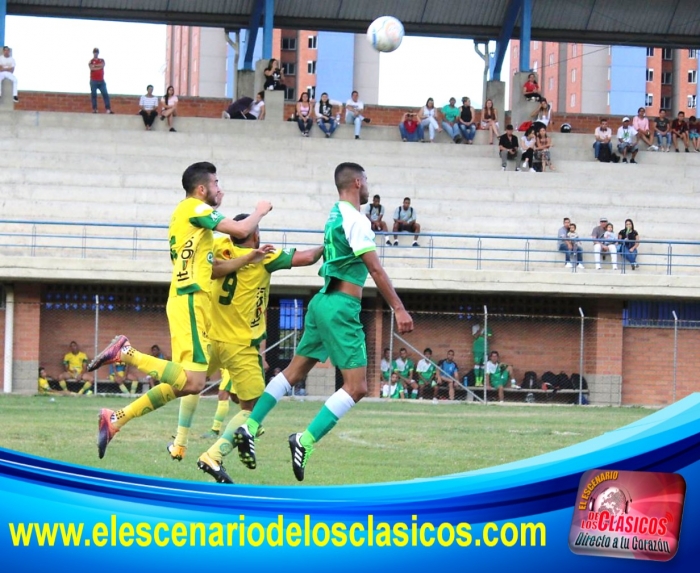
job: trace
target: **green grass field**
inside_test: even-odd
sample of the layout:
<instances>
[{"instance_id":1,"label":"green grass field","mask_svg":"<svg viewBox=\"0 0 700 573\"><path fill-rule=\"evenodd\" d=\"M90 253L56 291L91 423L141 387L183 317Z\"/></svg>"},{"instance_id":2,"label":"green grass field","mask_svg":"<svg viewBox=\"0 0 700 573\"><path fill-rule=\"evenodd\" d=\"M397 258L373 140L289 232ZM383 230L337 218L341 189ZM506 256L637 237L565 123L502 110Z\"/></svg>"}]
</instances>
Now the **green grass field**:
<instances>
[{"instance_id":1,"label":"green grass field","mask_svg":"<svg viewBox=\"0 0 700 573\"><path fill-rule=\"evenodd\" d=\"M319 445L309 463L304 485L352 484L391 481L443 475L497 465L533 456L578 443L631 423L651 413L650 409L555 406L511 406L417 402L362 403L353 409ZM198 437L209 428L216 405L215 399L206 398L201 401L193 426L187 456L182 462L171 461L165 448L176 428L178 404L173 403L145 417L132 421L112 441L103 460L98 460L96 448L97 413L100 407L115 409L128 403L128 399L120 397L56 397L53 403L46 397L0 396L0 446L35 455L98 468L177 479L213 481L195 467L196 458L211 443ZM321 401L282 401L265 422L266 434L256 444L258 468L253 472L241 465L235 452L226 458L225 466L236 483L289 485L296 483L291 470L287 437L291 432L302 431L321 406ZM229 417L238 409L233 403Z\"/></svg>"}]
</instances>

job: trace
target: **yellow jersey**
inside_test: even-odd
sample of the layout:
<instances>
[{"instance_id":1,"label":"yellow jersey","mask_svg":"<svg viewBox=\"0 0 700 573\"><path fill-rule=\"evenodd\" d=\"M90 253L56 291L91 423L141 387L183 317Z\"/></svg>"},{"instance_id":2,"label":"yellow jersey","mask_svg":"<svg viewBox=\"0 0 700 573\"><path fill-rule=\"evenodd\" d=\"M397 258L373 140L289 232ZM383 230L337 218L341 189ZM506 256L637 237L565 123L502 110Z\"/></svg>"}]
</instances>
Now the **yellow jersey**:
<instances>
[{"instance_id":1,"label":"yellow jersey","mask_svg":"<svg viewBox=\"0 0 700 573\"><path fill-rule=\"evenodd\" d=\"M213 230L224 217L210 206L202 201L193 197L189 197L180 202L173 213L169 227L169 236L170 254L173 265L173 271L169 296L175 296L193 293L197 291L210 292L211 272L213 260L212 248L213 242Z\"/></svg>"},{"instance_id":2,"label":"yellow jersey","mask_svg":"<svg viewBox=\"0 0 700 573\"><path fill-rule=\"evenodd\" d=\"M88 364L88 356L83 352L81 351L76 354L70 352L65 355L63 359L63 364L66 370L74 374L80 374L83 370L83 366Z\"/></svg>"},{"instance_id":3,"label":"yellow jersey","mask_svg":"<svg viewBox=\"0 0 700 573\"><path fill-rule=\"evenodd\" d=\"M271 272L291 268L295 249L282 249L268 254L261 262L247 265L235 272L212 281L212 324L208 336L213 340L256 346L266 337L266 313L269 297ZM216 259L228 260L246 255L253 249L234 245L229 236L214 240L214 254Z\"/></svg>"},{"instance_id":4,"label":"yellow jersey","mask_svg":"<svg viewBox=\"0 0 700 573\"><path fill-rule=\"evenodd\" d=\"M41 394L49 394L51 389L48 380L45 378L39 377L38 380L38 393Z\"/></svg>"}]
</instances>

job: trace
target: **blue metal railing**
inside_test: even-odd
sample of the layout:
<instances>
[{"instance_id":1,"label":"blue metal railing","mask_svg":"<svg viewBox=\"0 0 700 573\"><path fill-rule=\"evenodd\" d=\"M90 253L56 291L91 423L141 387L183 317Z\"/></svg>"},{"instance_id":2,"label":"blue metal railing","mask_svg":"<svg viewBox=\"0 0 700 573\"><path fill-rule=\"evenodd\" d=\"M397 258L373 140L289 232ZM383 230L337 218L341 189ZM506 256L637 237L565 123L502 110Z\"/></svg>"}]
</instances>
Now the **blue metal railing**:
<instances>
[{"instance_id":1,"label":"blue metal railing","mask_svg":"<svg viewBox=\"0 0 700 573\"><path fill-rule=\"evenodd\" d=\"M6 255L38 257L44 256L73 258L152 259L168 256L167 225L83 222L65 222L22 220L0 220L0 246ZM408 246L411 241L402 240L407 245L395 247L385 245L387 239L393 239L393 233L378 234L378 250L383 263L389 266L405 266L430 269L515 270L523 271L546 270L562 267L564 262L563 252L558 251L558 238L521 235L458 234L450 233L421 233L419 248ZM700 267L700 241L645 240L640 244L638 264L648 273L669 275L697 274ZM260 230L263 242L302 248L318 245L323 241L323 232L319 230L297 229L264 229ZM592 268L593 239L581 238L587 268ZM631 267L623 253L617 253L619 272L626 273ZM411 233L398 233L400 237L412 237ZM610 258L604 264L609 269ZM574 274L577 270L575 265L571 269Z\"/></svg>"}]
</instances>

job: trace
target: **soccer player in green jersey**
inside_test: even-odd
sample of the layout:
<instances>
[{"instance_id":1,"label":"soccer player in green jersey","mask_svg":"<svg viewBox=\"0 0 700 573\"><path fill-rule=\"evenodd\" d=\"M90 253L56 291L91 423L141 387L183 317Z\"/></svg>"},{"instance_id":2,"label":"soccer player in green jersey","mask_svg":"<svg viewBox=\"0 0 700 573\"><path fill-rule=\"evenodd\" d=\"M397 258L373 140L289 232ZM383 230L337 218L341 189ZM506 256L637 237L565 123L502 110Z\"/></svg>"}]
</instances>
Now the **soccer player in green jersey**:
<instances>
[{"instance_id":1,"label":"soccer player in green jersey","mask_svg":"<svg viewBox=\"0 0 700 573\"><path fill-rule=\"evenodd\" d=\"M290 435L289 442L292 458L292 467L297 480L302 481L307 463L316 443L332 429L340 418L367 394L366 364L367 360L365 337L360 320L362 289L368 274L372 276L377 288L394 312L399 334L413 330L413 321L401 302L380 262L376 249L375 238L369 219L360 213L360 206L367 203L369 195L366 173L360 165L353 163L342 163L335 169L335 182L340 198L332 208L325 226L323 264L319 272L324 279L324 287L311 300L305 317L304 332L293 359L285 370L273 378L256 404L248 420L236 430L234 437L241 461L252 470L256 467L254 436L266 416L293 385L304 379L315 365L328 359L342 371L343 386L330 397L305 431Z\"/></svg>"}]
</instances>

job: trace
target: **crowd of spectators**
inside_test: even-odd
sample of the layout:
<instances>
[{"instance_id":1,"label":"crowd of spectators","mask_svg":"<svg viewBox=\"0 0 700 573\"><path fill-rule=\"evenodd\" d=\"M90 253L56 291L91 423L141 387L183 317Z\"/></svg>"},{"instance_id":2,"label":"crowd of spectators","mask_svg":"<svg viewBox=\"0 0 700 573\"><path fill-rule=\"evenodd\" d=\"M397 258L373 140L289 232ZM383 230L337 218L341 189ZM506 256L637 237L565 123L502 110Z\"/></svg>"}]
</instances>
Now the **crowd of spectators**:
<instances>
[{"instance_id":1,"label":"crowd of spectators","mask_svg":"<svg viewBox=\"0 0 700 573\"><path fill-rule=\"evenodd\" d=\"M615 235L613 223L610 223L606 217L601 217L598 224L593 229L591 233L591 241L587 241L586 245L592 243L592 249L596 270L601 270L603 260L609 258L613 270L618 270L618 253L629 263L632 270L638 269L637 259L639 244L639 235L635 228L632 219L626 219L623 228ZM557 235L559 251L564 253L565 259L565 267L570 268L575 266L579 269L584 269L583 260L584 244L577 230L576 224L566 217Z\"/></svg>"}]
</instances>

